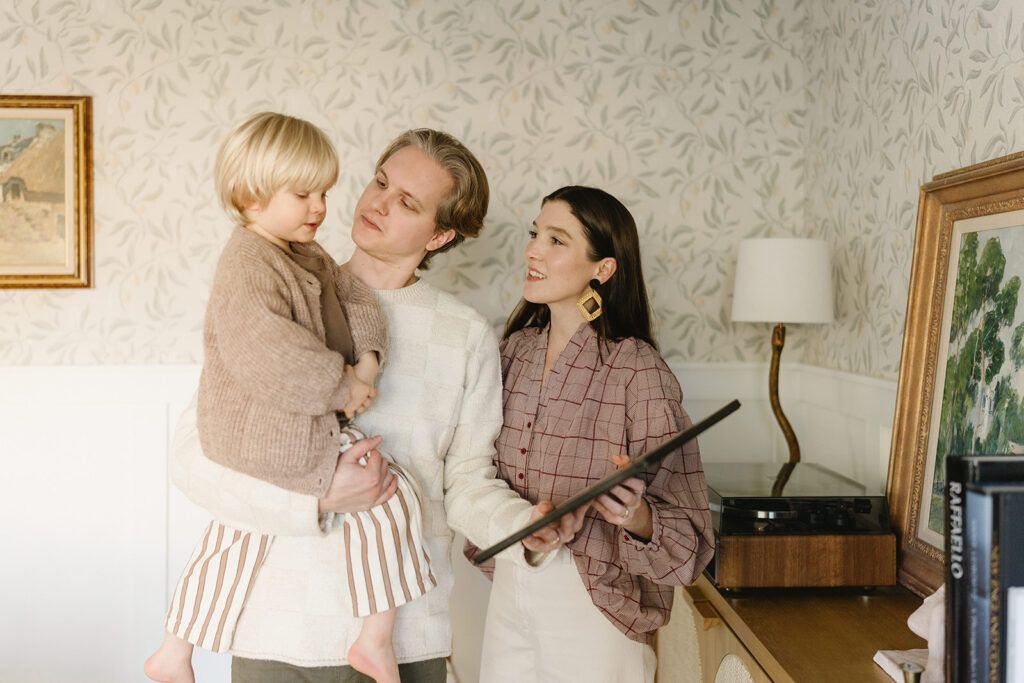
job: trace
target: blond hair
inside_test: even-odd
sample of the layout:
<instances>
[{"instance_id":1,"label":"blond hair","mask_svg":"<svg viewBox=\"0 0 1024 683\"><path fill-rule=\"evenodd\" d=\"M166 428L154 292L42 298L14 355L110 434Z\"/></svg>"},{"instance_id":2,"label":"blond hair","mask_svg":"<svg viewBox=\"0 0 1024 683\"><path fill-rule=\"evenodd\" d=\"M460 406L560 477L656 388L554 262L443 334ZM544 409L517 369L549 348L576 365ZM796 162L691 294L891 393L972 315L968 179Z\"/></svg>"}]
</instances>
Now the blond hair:
<instances>
[{"instance_id":1,"label":"blond hair","mask_svg":"<svg viewBox=\"0 0 1024 683\"><path fill-rule=\"evenodd\" d=\"M231 131L221 144L216 157L214 175L217 195L223 207L233 221L241 225L247 222L243 212L254 203L264 206L276 192L284 188L309 191L331 188L336 182L339 170L338 153L323 131L308 121L272 112L262 112L248 118Z\"/></svg>"},{"instance_id":2,"label":"blond hair","mask_svg":"<svg viewBox=\"0 0 1024 683\"><path fill-rule=\"evenodd\" d=\"M467 238L476 238L482 229L489 202L489 187L486 175L479 161L459 140L447 133L431 129L422 128L406 131L394 139L378 160L375 171L379 172L386 161L404 147L413 147L421 151L447 171L453 180L452 188L439 204L435 219L435 233L453 229L456 237L440 248L427 253L419 265L419 269L427 269L432 256L455 247Z\"/></svg>"}]
</instances>

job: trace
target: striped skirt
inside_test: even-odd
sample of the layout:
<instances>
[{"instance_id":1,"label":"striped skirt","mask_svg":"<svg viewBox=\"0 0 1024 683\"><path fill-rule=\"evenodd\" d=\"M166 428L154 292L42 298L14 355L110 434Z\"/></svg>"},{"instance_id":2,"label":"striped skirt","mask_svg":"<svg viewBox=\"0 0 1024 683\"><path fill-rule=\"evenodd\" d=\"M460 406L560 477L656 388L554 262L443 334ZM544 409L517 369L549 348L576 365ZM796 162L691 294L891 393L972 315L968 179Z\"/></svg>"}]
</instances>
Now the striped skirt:
<instances>
[{"instance_id":1,"label":"striped skirt","mask_svg":"<svg viewBox=\"0 0 1024 683\"><path fill-rule=\"evenodd\" d=\"M352 599L353 615L358 617L387 610L415 599L436 585L422 539L422 514L414 482L403 469L392 463L391 467L399 481L397 491L387 502L369 510L335 516L340 519L347 554L348 584Z\"/></svg>"},{"instance_id":2,"label":"striped skirt","mask_svg":"<svg viewBox=\"0 0 1024 683\"><path fill-rule=\"evenodd\" d=\"M372 509L355 513L322 515L320 522L325 531L344 534L348 574L344 579L349 588L354 617L359 617L391 609L419 597L436 584L422 539L422 515L416 484L401 467L390 463L398 481L398 490L388 501ZM235 627L257 574L273 542L273 536L234 528L213 520L194 551L175 589L166 621L167 630L179 638L210 651L225 652L230 648ZM343 451L362 435L350 427L353 434L343 441Z\"/></svg>"}]
</instances>

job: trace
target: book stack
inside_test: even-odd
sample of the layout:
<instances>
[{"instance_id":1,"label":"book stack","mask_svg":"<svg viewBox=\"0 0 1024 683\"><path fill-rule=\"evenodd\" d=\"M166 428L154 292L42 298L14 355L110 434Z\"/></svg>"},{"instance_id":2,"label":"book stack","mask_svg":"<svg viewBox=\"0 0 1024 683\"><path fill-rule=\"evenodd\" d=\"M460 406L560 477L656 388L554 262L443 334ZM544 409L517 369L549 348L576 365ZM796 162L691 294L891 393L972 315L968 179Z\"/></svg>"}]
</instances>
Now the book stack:
<instances>
[{"instance_id":1,"label":"book stack","mask_svg":"<svg viewBox=\"0 0 1024 683\"><path fill-rule=\"evenodd\" d=\"M992 683L1024 681L1024 456L967 456L949 455L946 459L945 557L946 585L946 680L961 683Z\"/></svg>"}]
</instances>

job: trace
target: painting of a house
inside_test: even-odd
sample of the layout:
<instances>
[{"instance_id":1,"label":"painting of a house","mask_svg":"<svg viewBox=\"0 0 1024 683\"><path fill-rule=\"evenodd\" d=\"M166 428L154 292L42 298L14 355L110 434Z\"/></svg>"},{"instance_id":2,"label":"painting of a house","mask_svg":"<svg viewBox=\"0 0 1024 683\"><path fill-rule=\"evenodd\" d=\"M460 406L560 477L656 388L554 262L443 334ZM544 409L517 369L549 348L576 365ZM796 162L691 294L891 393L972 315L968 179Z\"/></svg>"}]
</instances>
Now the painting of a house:
<instances>
[{"instance_id":1,"label":"painting of a house","mask_svg":"<svg viewBox=\"0 0 1024 683\"><path fill-rule=\"evenodd\" d=\"M0 174L2 174L15 158L32 142L33 138L25 138L15 132L10 140L0 144Z\"/></svg>"},{"instance_id":2,"label":"painting of a house","mask_svg":"<svg viewBox=\"0 0 1024 683\"><path fill-rule=\"evenodd\" d=\"M7 266L63 266L67 261L69 231L65 201L67 191L65 126L62 120L0 120L0 264ZM27 127L33 129L30 137L20 133Z\"/></svg>"}]
</instances>

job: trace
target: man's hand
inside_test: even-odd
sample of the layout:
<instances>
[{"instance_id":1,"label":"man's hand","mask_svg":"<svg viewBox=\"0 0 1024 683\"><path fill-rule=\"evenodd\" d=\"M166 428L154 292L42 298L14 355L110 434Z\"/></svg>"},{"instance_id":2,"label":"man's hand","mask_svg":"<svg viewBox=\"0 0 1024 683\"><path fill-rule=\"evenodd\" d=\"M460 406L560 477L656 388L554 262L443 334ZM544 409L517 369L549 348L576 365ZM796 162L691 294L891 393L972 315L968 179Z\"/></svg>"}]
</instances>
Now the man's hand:
<instances>
[{"instance_id":1,"label":"man's hand","mask_svg":"<svg viewBox=\"0 0 1024 683\"><path fill-rule=\"evenodd\" d=\"M541 553L553 551L572 541L582 526L585 515L590 503L566 514L558 520L539 530L522 540L523 545L530 551ZM531 514L530 522L532 522L551 512L555 506L549 501L540 501Z\"/></svg>"},{"instance_id":2,"label":"man's hand","mask_svg":"<svg viewBox=\"0 0 1024 683\"><path fill-rule=\"evenodd\" d=\"M339 458L330 487L323 497L319 499L319 512L346 513L369 509L382 503L391 497L397 489L397 480L382 455L375 449L381 443L382 437L376 436L358 441L342 454ZM361 465L358 461L366 455L366 465Z\"/></svg>"}]
</instances>

